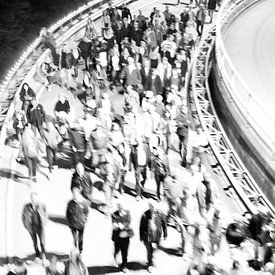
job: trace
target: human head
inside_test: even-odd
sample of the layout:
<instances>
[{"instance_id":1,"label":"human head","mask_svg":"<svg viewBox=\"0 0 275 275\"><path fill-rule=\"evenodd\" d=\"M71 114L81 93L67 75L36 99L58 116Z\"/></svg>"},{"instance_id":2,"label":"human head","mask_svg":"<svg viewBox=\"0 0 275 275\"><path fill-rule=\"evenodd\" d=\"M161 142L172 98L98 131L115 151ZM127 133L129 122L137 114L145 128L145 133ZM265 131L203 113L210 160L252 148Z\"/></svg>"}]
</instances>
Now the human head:
<instances>
[{"instance_id":1,"label":"human head","mask_svg":"<svg viewBox=\"0 0 275 275\"><path fill-rule=\"evenodd\" d=\"M22 86L25 90L28 90L29 86L28 83L25 82Z\"/></svg>"},{"instance_id":2,"label":"human head","mask_svg":"<svg viewBox=\"0 0 275 275\"><path fill-rule=\"evenodd\" d=\"M59 96L59 101L62 103L64 103L66 99L65 95L62 93L60 93Z\"/></svg>"},{"instance_id":3,"label":"human head","mask_svg":"<svg viewBox=\"0 0 275 275\"><path fill-rule=\"evenodd\" d=\"M31 195L31 203L34 205L38 205L39 201L38 194L36 192L32 192Z\"/></svg>"}]
</instances>

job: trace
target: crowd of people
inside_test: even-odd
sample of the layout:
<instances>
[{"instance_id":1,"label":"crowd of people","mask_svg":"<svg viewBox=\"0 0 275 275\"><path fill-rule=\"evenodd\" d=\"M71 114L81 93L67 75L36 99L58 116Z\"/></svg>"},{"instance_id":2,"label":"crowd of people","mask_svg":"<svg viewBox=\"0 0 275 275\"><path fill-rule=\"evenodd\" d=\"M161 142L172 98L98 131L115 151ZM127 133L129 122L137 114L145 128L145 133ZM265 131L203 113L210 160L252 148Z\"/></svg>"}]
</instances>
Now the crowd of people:
<instances>
[{"instance_id":1,"label":"crowd of people","mask_svg":"<svg viewBox=\"0 0 275 275\"><path fill-rule=\"evenodd\" d=\"M34 185L37 180L37 168L44 152L46 153L49 173L48 178L56 167L57 154L68 144L73 158L69 165L73 170L71 184L72 198L67 204L66 218L74 240L74 246L63 271L58 270L56 257L52 257L45 270L46 274L84 275L89 273L81 257L83 249L83 236L93 198L93 190L95 186L91 174L97 175L100 179L105 198L104 207L100 210L112 220L113 229L111 238L114 244L114 266L118 263L117 256L120 251L122 256L121 271L127 272L128 248L135 233L147 250L147 272L154 272L154 253L168 233L167 226L176 227L181 237L179 255L189 254L190 260L187 274L223 274L221 269L209 260L221 249L221 241L224 236L228 244L239 247L248 239L253 240L255 254L251 266L259 264L260 268L274 274L274 227L269 213L259 212L226 225L219 207L220 197L215 179L207 172L204 155L208 148L208 137L193 118L187 100L186 79L191 57L197 42L201 39L205 23L212 22L213 14L220 3L214 0L194 0L177 16L166 6L163 13L155 7L148 18L140 12L134 16L126 5L115 7L109 2L108 7L102 14L100 30L92 19L88 19L84 35L74 48L64 44L59 51L51 34L44 27L41 32L42 45L49 50L49 56L38 65L34 79L46 87L50 97L58 85L74 94L82 104L85 117L77 118L78 111L62 92L54 107L54 116L49 116L29 84L24 82L20 95L22 107L15 115L14 126L20 145L17 161L27 165L30 184ZM46 259L45 226L47 219L46 206L40 203L37 193L31 193L31 202L25 205L22 215L23 224L31 236L37 258ZM149 181L148 174L152 173L155 183L155 200L148 200L148 208L141 217L139 229L132 228L132 214L123 200L126 189L125 177L132 172L135 178L135 196L137 201L146 200L146 187ZM182 170L181 176L169 163L171 153L180 155ZM22 261L17 259L10 274L28 274ZM231 274L244 274L236 258L232 264ZM165 202L168 206L167 212L160 209L159 202ZM264 248L264 259L259 258L259 247Z\"/></svg>"}]
</instances>

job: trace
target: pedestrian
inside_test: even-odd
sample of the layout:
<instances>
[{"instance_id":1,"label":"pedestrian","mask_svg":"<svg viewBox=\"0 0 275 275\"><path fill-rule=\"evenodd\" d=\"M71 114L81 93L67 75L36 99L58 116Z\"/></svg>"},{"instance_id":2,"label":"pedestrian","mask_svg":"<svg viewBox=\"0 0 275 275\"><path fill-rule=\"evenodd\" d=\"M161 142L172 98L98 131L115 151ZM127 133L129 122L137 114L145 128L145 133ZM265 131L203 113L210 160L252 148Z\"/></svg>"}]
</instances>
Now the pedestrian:
<instances>
[{"instance_id":1,"label":"pedestrian","mask_svg":"<svg viewBox=\"0 0 275 275\"><path fill-rule=\"evenodd\" d=\"M202 4L200 4L199 8L196 14L196 18L197 32L199 37L201 37L203 32L206 16L205 6Z\"/></svg>"},{"instance_id":2,"label":"pedestrian","mask_svg":"<svg viewBox=\"0 0 275 275\"><path fill-rule=\"evenodd\" d=\"M30 123L33 130L36 135L37 137L39 133L42 138L43 134L43 128L45 124L46 114L43 107L38 101L34 96L31 100L31 104L28 106L26 115L28 123Z\"/></svg>"},{"instance_id":3,"label":"pedestrian","mask_svg":"<svg viewBox=\"0 0 275 275\"><path fill-rule=\"evenodd\" d=\"M64 275L89 275L88 269L87 268L81 258L79 251L75 248L73 248L70 253L70 257L68 261L66 262L65 266L65 270Z\"/></svg>"},{"instance_id":4,"label":"pedestrian","mask_svg":"<svg viewBox=\"0 0 275 275\"><path fill-rule=\"evenodd\" d=\"M27 110L32 98L36 96L33 90L29 85L28 83L24 83L22 86L20 93L20 100L22 101L22 105L21 110L22 110L26 113Z\"/></svg>"},{"instance_id":5,"label":"pedestrian","mask_svg":"<svg viewBox=\"0 0 275 275\"><path fill-rule=\"evenodd\" d=\"M52 120L48 120L46 123L46 128L44 131L44 137L46 145L46 149L47 159L49 166L49 172L52 173L53 166L55 165L56 159L56 154L58 150L58 144L63 140L53 124Z\"/></svg>"},{"instance_id":6,"label":"pedestrian","mask_svg":"<svg viewBox=\"0 0 275 275\"><path fill-rule=\"evenodd\" d=\"M89 173L85 171L85 169L82 163L80 162L76 164L75 171L72 177L71 184L71 190L73 190L73 188L78 188L80 192L83 197L91 202L92 198L91 196L92 194L92 186L93 188L91 177Z\"/></svg>"},{"instance_id":7,"label":"pedestrian","mask_svg":"<svg viewBox=\"0 0 275 275\"><path fill-rule=\"evenodd\" d=\"M165 155L163 151L160 147L156 148L157 147L153 148L153 156L151 165L152 167L152 171L154 174L155 179L157 187L157 193L156 191L157 198L160 202L161 199L160 192L161 185L165 184L164 183L165 178L167 175L169 171L168 159L166 155Z\"/></svg>"},{"instance_id":8,"label":"pedestrian","mask_svg":"<svg viewBox=\"0 0 275 275\"><path fill-rule=\"evenodd\" d=\"M217 0L209 0L208 3L208 11L210 18L210 23L212 23L213 18L213 14L216 9L217 4Z\"/></svg>"},{"instance_id":9,"label":"pedestrian","mask_svg":"<svg viewBox=\"0 0 275 275\"><path fill-rule=\"evenodd\" d=\"M28 169L28 173L29 179L34 181L35 183L36 181L36 175L38 160L39 152L41 149L41 145L38 139L32 129L30 124L28 124L25 129L22 136L21 147L22 145L22 150Z\"/></svg>"},{"instance_id":10,"label":"pedestrian","mask_svg":"<svg viewBox=\"0 0 275 275\"><path fill-rule=\"evenodd\" d=\"M78 248L79 252L82 253L83 249L83 237L84 231L88 216L89 210L87 202L82 198L80 191L78 188L74 187L72 190L73 198L68 203L66 213L66 218L67 220L73 236L74 242L75 247Z\"/></svg>"},{"instance_id":11,"label":"pedestrian","mask_svg":"<svg viewBox=\"0 0 275 275\"><path fill-rule=\"evenodd\" d=\"M46 208L44 204L40 202L39 201L38 194L33 192L32 194L31 192L31 202L26 204L23 208L22 215L22 219L24 227L26 228L30 235L32 239L36 256L37 258L41 257L44 260L46 256L45 253L45 227L47 220L48 217ZM38 244L38 239L40 243L40 249L39 251Z\"/></svg>"},{"instance_id":12,"label":"pedestrian","mask_svg":"<svg viewBox=\"0 0 275 275\"><path fill-rule=\"evenodd\" d=\"M128 272L127 271L127 263L128 251L130 239L133 235L133 231L131 227L131 218L129 210L126 210L122 202L120 201L117 205L117 209L112 215L112 226L113 224L112 240L114 243L114 258L116 263L116 258L118 253L121 251L122 261L121 268L124 273Z\"/></svg>"},{"instance_id":13,"label":"pedestrian","mask_svg":"<svg viewBox=\"0 0 275 275\"><path fill-rule=\"evenodd\" d=\"M214 256L216 252L220 249L220 246L222 234L222 226L220 216L220 210L216 209L215 211L212 219L208 226L210 233L209 238L210 236L210 244L211 254Z\"/></svg>"},{"instance_id":14,"label":"pedestrian","mask_svg":"<svg viewBox=\"0 0 275 275\"><path fill-rule=\"evenodd\" d=\"M155 208L153 201L149 201L149 209L145 211L141 218L140 225L140 239L144 244L146 248L147 254L147 264L148 272L152 273L152 269L154 265L153 259L153 255L156 247L159 247L162 235L163 235L164 241L167 237L167 227L165 218L164 214Z\"/></svg>"}]
</instances>

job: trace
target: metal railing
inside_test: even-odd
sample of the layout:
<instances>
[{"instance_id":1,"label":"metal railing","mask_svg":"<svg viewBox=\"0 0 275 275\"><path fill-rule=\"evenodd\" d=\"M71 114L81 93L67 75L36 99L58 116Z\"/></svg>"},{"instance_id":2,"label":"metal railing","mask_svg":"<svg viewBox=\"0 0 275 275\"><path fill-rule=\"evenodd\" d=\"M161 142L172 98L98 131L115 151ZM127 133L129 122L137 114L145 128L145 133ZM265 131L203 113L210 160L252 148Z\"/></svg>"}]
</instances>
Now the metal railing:
<instances>
[{"instance_id":1,"label":"metal railing","mask_svg":"<svg viewBox=\"0 0 275 275\"><path fill-rule=\"evenodd\" d=\"M208 81L209 73L212 67L210 55L213 50L216 37L216 27L213 27L210 31L207 36L200 44L193 58L194 58L190 83L189 97L196 111L197 120L201 125L208 137L209 143L212 151L216 157L217 163L223 173L227 178L230 184L227 189L232 188L237 196L241 206L243 214L247 213L254 213L258 211L260 207L265 209L271 213L274 218L275 216L275 209L268 199L261 190L242 162L226 134L215 110L211 97Z\"/></svg>"},{"instance_id":2,"label":"metal railing","mask_svg":"<svg viewBox=\"0 0 275 275\"><path fill-rule=\"evenodd\" d=\"M254 5L258 4L261 0L225 0L222 5L217 16L216 31L216 43L215 47L216 53L217 67L222 77L221 81L223 82L228 90L230 97L235 105L242 115L243 118L246 123L246 127L249 127L255 133L262 145L266 150L267 152L271 152L271 157L273 161L275 157L275 118L271 116L271 114L267 112L265 107L261 105L253 95L255 94L246 82L242 78L235 66L232 62L224 44L223 36L230 23L233 21L243 12Z\"/></svg>"}]
</instances>

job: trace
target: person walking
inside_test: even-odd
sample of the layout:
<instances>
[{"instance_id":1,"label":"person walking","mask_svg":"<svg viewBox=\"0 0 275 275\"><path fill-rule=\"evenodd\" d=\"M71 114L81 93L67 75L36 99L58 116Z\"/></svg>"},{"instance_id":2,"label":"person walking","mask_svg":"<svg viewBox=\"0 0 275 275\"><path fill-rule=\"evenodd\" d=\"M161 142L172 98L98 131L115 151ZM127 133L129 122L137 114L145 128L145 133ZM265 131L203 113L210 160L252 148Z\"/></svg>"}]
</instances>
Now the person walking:
<instances>
[{"instance_id":1,"label":"person walking","mask_svg":"<svg viewBox=\"0 0 275 275\"><path fill-rule=\"evenodd\" d=\"M196 18L197 32L199 37L203 36L202 35L205 22L206 16L205 6L202 4L200 4L199 8L196 14Z\"/></svg>"},{"instance_id":2,"label":"person walking","mask_svg":"<svg viewBox=\"0 0 275 275\"><path fill-rule=\"evenodd\" d=\"M113 224L112 240L114 243L114 258L116 263L116 258L118 253L121 251L122 260L121 269L125 274L127 271L127 263L128 251L130 239L133 235L133 230L132 230L130 225L131 221L130 211L125 209L123 203L120 201L117 205L117 209L112 215L112 226Z\"/></svg>"},{"instance_id":3,"label":"person walking","mask_svg":"<svg viewBox=\"0 0 275 275\"><path fill-rule=\"evenodd\" d=\"M83 249L83 237L85 225L87 221L89 210L86 200L85 202L82 197L78 188L74 187L72 190L73 198L68 203L66 213L66 218L67 220L73 236L74 242L75 247L78 248L80 253L82 253Z\"/></svg>"},{"instance_id":4,"label":"person walking","mask_svg":"<svg viewBox=\"0 0 275 275\"><path fill-rule=\"evenodd\" d=\"M36 193L31 193L31 202L26 204L23 208L22 215L22 221L25 228L26 228L30 235L32 239L36 256L37 257L42 257L42 259L45 259L45 227L47 220L48 217L46 208L44 204L39 202L38 194ZM40 247L41 251L39 250L38 245L38 239L40 243Z\"/></svg>"},{"instance_id":5,"label":"person walking","mask_svg":"<svg viewBox=\"0 0 275 275\"><path fill-rule=\"evenodd\" d=\"M82 196L86 199L90 201L92 200L91 196L92 192L92 182L91 177L89 173L85 171L85 169L82 163L80 162L78 163L77 163L75 171L72 177L71 186L71 190L73 190L73 188L78 188Z\"/></svg>"},{"instance_id":6,"label":"person walking","mask_svg":"<svg viewBox=\"0 0 275 275\"><path fill-rule=\"evenodd\" d=\"M30 124L28 124L28 125L25 129L22 136L21 146L24 157L27 164L28 169L28 173L29 179L35 182L36 182L36 175L38 159L40 149L40 144L32 129Z\"/></svg>"},{"instance_id":7,"label":"person walking","mask_svg":"<svg viewBox=\"0 0 275 275\"><path fill-rule=\"evenodd\" d=\"M149 201L149 209L145 211L141 218L139 231L140 233L140 239L144 244L146 248L147 254L147 264L148 272L152 273L152 269L154 265L153 260L153 255L155 248L159 246L161 239L163 233L164 241L167 237L167 227L165 218L164 214L156 209L153 201Z\"/></svg>"}]
</instances>

